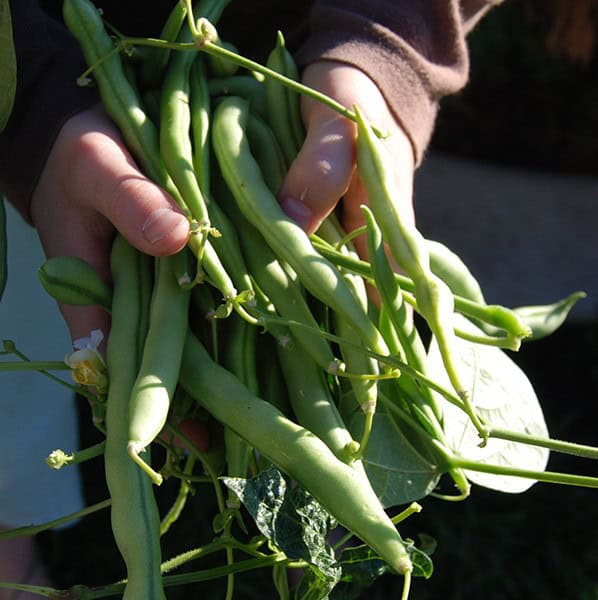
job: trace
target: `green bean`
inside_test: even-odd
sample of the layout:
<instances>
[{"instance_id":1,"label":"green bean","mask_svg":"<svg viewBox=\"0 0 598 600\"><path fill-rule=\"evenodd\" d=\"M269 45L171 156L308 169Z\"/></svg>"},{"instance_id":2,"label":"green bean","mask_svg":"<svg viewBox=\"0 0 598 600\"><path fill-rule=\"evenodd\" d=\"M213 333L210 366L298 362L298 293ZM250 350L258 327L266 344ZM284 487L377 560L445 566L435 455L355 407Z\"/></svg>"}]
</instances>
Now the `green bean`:
<instances>
[{"instance_id":1,"label":"green bean","mask_svg":"<svg viewBox=\"0 0 598 600\"><path fill-rule=\"evenodd\" d=\"M253 394L258 394L259 386L256 373L256 342L257 328L243 320L237 315L233 315L228 321L228 325L226 337L227 341L224 360L225 367L239 379ZM251 448L243 438L226 426L224 432L228 477L247 477L250 458Z\"/></svg>"},{"instance_id":2,"label":"green bean","mask_svg":"<svg viewBox=\"0 0 598 600\"><path fill-rule=\"evenodd\" d=\"M180 381L184 388L218 420L238 433L274 464L304 487L342 524L369 545L398 573L411 572L411 562L400 535L383 509L367 478L338 459L318 437L284 417L276 408L252 394L242 383L229 372L213 362L199 341L189 333L185 346Z\"/></svg>"},{"instance_id":3,"label":"green bean","mask_svg":"<svg viewBox=\"0 0 598 600\"><path fill-rule=\"evenodd\" d=\"M263 83L251 75L236 75L229 77L211 77L208 81L208 89L211 96L239 96L249 101L251 110L262 118L267 118L267 111L264 87Z\"/></svg>"},{"instance_id":4,"label":"green bean","mask_svg":"<svg viewBox=\"0 0 598 600\"><path fill-rule=\"evenodd\" d=\"M156 278L151 303L150 321L141 364L131 394L128 449L130 455L152 478L155 483L161 483L162 477L148 466L138 455L155 439L164 426L178 377L184 341L187 329L190 292L179 285L175 273L175 262L183 257L177 255L169 257L162 257L156 260Z\"/></svg>"},{"instance_id":5,"label":"green bean","mask_svg":"<svg viewBox=\"0 0 598 600\"><path fill-rule=\"evenodd\" d=\"M383 356L387 354L387 348L382 337L366 314L337 269L314 249L307 235L293 220L286 216L265 183L258 166L251 154L244 130L248 112L246 102L238 98L230 97L223 100L215 111L212 131L213 147L223 175L236 200L240 211L260 232L277 255L290 264L307 290L314 296L335 310L345 315L357 330L366 345L373 351Z\"/></svg>"},{"instance_id":6,"label":"green bean","mask_svg":"<svg viewBox=\"0 0 598 600\"><path fill-rule=\"evenodd\" d=\"M266 105L268 112L268 120L282 148L287 164L291 164L297 155L303 143L305 135L300 118L299 95L277 81L268 77L264 82ZM295 81L299 81L299 74L296 66L290 54L286 48L283 34L279 31L277 35L276 45L269 55L266 63L267 67Z\"/></svg>"},{"instance_id":7,"label":"green bean","mask_svg":"<svg viewBox=\"0 0 598 600\"><path fill-rule=\"evenodd\" d=\"M426 240L426 244L429 254L431 270L446 283L454 294L483 305L486 303L483 293L479 284L471 272L459 256L442 243L434 240Z\"/></svg>"},{"instance_id":8,"label":"green bean","mask_svg":"<svg viewBox=\"0 0 598 600\"><path fill-rule=\"evenodd\" d=\"M380 229L368 207L363 205L362 209L366 218L368 250L372 272L377 290L380 296L380 301L386 315L392 324L393 332L397 335L400 346L400 354L408 364L421 372L425 372L426 356L426 350L412 319L407 310L401 291L388 260ZM431 405L435 405L433 398L430 394L426 394ZM440 417L439 409L435 406L435 413Z\"/></svg>"},{"instance_id":9,"label":"green bean","mask_svg":"<svg viewBox=\"0 0 598 600\"><path fill-rule=\"evenodd\" d=\"M211 242L224 267L229 274L235 287L242 290L252 290L252 285L240 247L237 232L218 203L213 200L210 188L210 150L209 145L210 107L210 100L207 90L207 80L202 61L198 60L194 64L190 74L191 98L189 113L192 135L192 139L181 148L185 161L188 165L193 164L195 182L191 184L199 190L205 200L209 219L219 233Z\"/></svg>"},{"instance_id":10,"label":"green bean","mask_svg":"<svg viewBox=\"0 0 598 600\"><path fill-rule=\"evenodd\" d=\"M161 92L160 137L160 151L169 173L182 196L194 219L202 226L209 226L210 222L207 207L207 203L198 184L193 163L193 152L189 133L191 125L190 98L190 69L197 55L193 53L178 52L172 55L165 74ZM182 40L191 39L191 33L186 28L181 35Z\"/></svg>"},{"instance_id":11,"label":"green bean","mask_svg":"<svg viewBox=\"0 0 598 600\"><path fill-rule=\"evenodd\" d=\"M209 92L207 86L208 81L205 72L205 62L202 57L198 57L194 62L191 68L190 79L190 107L191 129L192 157L193 169L199 185L205 191L210 191L210 154L209 149L209 126L211 117Z\"/></svg>"},{"instance_id":12,"label":"green bean","mask_svg":"<svg viewBox=\"0 0 598 600\"><path fill-rule=\"evenodd\" d=\"M295 341L302 346L321 368L327 372L335 374L344 370L344 366L334 355L327 340L318 334L320 327L311 310L303 294L303 289L288 266L281 263L267 245L260 233L247 222L239 231L242 236L242 242L252 275L259 286L273 304L278 314L284 319L291 321L288 327ZM299 323L304 326L297 326L293 323Z\"/></svg>"},{"instance_id":13,"label":"green bean","mask_svg":"<svg viewBox=\"0 0 598 600\"><path fill-rule=\"evenodd\" d=\"M162 78L167 66L171 51L167 48L159 48L151 47L146 49L146 53L140 69L138 70L141 83L147 88L159 88L162 82ZM176 40L187 16L187 10L183 3L177 2L171 11L160 32L160 39L170 41Z\"/></svg>"},{"instance_id":14,"label":"green bean","mask_svg":"<svg viewBox=\"0 0 598 600\"><path fill-rule=\"evenodd\" d=\"M225 57L218 55L208 55L208 61L211 75L215 77L231 77L235 75L239 68L239 67L236 63ZM219 38L214 42L219 48L224 48L234 53L238 53L236 46L230 42L222 40Z\"/></svg>"},{"instance_id":15,"label":"green bean","mask_svg":"<svg viewBox=\"0 0 598 600\"><path fill-rule=\"evenodd\" d=\"M250 112L248 116L247 125L247 137L252 152L257 162L260 166L266 183L273 194L277 194L280 189L287 170L283 152L274 133L267 123L258 116Z\"/></svg>"},{"instance_id":16,"label":"green bean","mask_svg":"<svg viewBox=\"0 0 598 600\"><path fill-rule=\"evenodd\" d=\"M365 415L363 435L360 441L356 456L361 457L365 451L372 427L377 404L378 390L378 384L377 380L380 370L376 360L362 350L359 337L348 321L336 313L333 316L335 332L340 338L339 347L349 375L349 381L356 401ZM343 244L344 230L332 214L323 223L318 230L329 242L341 247L341 252L358 256L352 244ZM368 309L368 300L367 291L363 279L359 276L349 272L344 272L344 278L366 313Z\"/></svg>"},{"instance_id":17,"label":"green bean","mask_svg":"<svg viewBox=\"0 0 598 600\"><path fill-rule=\"evenodd\" d=\"M112 312L112 324L107 344L107 362L110 378L110 383L107 401L105 463L106 478L112 502L111 515L114 536L127 568L127 582L124 595L125 600L152 599L164 599L160 573L159 517L149 478L131 461L127 453L129 406L131 392L140 360L140 349L137 344L140 337L139 307L144 301L141 294L139 271L141 265L139 261L140 255L120 235L114 241L111 259L111 266L114 286Z\"/></svg>"},{"instance_id":18,"label":"green bean","mask_svg":"<svg viewBox=\"0 0 598 600\"><path fill-rule=\"evenodd\" d=\"M384 239L397 263L413 281L419 311L425 319L437 341L445 368L451 384L462 400L466 411L481 436L485 439L485 427L469 401L469 391L464 385L456 365L454 333L452 322L454 307L453 295L447 285L430 271L429 258L424 238L414 225L410 225L403 217L396 203L398 196L392 165L376 137L356 108L358 123L357 156L357 168L368 193L371 208L382 231Z\"/></svg>"},{"instance_id":19,"label":"green bean","mask_svg":"<svg viewBox=\"0 0 598 600\"><path fill-rule=\"evenodd\" d=\"M89 263L82 259L74 256L58 256L46 260L38 270L38 276L42 285L47 293L60 303L75 305L97 305L110 312L112 300L112 292L97 272Z\"/></svg>"},{"instance_id":20,"label":"green bean","mask_svg":"<svg viewBox=\"0 0 598 600\"><path fill-rule=\"evenodd\" d=\"M357 444L353 439L335 405L329 388L322 371L308 353L298 345L285 348L278 346L277 351L287 389L289 399L298 423L316 435L325 443L338 459L357 468L361 468L359 461L355 461L355 448Z\"/></svg>"}]
</instances>

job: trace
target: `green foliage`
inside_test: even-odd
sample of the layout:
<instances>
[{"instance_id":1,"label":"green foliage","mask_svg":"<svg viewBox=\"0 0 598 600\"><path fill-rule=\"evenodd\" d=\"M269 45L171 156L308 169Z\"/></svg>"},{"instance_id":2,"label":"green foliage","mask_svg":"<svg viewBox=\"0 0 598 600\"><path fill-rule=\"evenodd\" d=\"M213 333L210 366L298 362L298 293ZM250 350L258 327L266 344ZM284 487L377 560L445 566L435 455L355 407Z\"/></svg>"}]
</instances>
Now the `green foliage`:
<instances>
[{"instance_id":1,"label":"green foliage","mask_svg":"<svg viewBox=\"0 0 598 600\"><path fill-rule=\"evenodd\" d=\"M15 96L17 72L16 61L13 39L12 27L9 0L0 0L0 65L2 68L3 75L0 81L0 133L4 130L12 111Z\"/></svg>"}]
</instances>

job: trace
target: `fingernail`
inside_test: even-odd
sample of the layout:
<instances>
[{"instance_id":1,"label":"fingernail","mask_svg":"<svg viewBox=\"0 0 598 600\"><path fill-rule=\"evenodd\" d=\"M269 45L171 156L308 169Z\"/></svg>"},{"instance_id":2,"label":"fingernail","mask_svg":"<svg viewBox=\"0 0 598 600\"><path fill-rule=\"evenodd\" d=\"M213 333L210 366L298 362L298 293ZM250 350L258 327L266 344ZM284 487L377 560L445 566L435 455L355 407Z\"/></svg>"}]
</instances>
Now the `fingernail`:
<instances>
[{"instance_id":1,"label":"fingernail","mask_svg":"<svg viewBox=\"0 0 598 600\"><path fill-rule=\"evenodd\" d=\"M155 244L171 234L178 228L184 226L186 230L188 227L188 221L184 215L168 208L158 208L151 213L142 226L142 232L146 240L151 244Z\"/></svg>"},{"instance_id":2,"label":"fingernail","mask_svg":"<svg viewBox=\"0 0 598 600\"><path fill-rule=\"evenodd\" d=\"M312 212L305 204L292 197L285 197L281 202L281 207L285 214L295 221L303 230L307 231L309 230L312 218Z\"/></svg>"}]
</instances>

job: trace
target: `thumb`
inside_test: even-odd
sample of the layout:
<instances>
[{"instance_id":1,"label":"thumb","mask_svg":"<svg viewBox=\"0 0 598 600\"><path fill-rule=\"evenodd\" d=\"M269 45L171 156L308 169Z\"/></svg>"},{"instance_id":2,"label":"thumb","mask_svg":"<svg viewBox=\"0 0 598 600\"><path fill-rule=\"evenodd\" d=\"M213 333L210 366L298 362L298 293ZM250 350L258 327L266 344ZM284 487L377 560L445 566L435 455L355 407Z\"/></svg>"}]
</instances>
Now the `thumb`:
<instances>
[{"instance_id":1,"label":"thumb","mask_svg":"<svg viewBox=\"0 0 598 600\"><path fill-rule=\"evenodd\" d=\"M86 164L77 172L84 180L74 181L73 191L78 194L80 206L88 208L104 216L131 244L144 253L156 256L173 254L182 248L187 241L189 233L189 221L169 194L146 177L139 171L128 153L118 139L103 136L100 131L87 134L89 146L84 147ZM91 188L91 192L84 191Z\"/></svg>"},{"instance_id":2,"label":"thumb","mask_svg":"<svg viewBox=\"0 0 598 600\"><path fill-rule=\"evenodd\" d=\"M309 114L306 139L297 157L291 165L278 195L280 204L285 213L294 220L308 233L312 233L333 209L348 187L354 172L354 151L356 130L354 123L323 106L314 108Z\"/></svg>"}]
</instances>

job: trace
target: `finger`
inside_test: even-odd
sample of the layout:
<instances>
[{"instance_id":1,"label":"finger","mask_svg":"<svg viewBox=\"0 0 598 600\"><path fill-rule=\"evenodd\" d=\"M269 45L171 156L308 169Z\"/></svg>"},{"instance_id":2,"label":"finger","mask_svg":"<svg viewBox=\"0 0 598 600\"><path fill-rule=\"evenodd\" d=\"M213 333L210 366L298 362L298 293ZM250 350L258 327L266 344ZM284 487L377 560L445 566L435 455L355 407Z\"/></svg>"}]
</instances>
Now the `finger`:
<instances>
[{"instance_id":1,"label":"finger","mask_svg":"<svg viewBox=\"0 0 598 600\"><path fill-rule=\"evenodd\" d=\"M312 233L332 210L348 188L354 171L355 145L356 128L350 121L334 113L330 109L325 108L313 111L307 126L307 134L304 144L295 160L290 167L278 196L282 209L306 231Z\"/></svg>"},{"instance_id":2,"label":"finger","mask_svg":"<svg viewBox=\"0 0 598 600\"><path fill-rule=\"evenodd\" d=\"M119 141L102 131L90 131L81 136L78 141L79 156L70 190L70 194L73 202L102 214L131 244L142 252L156 256L168 255L177 252L186 244L189 233L189 221L171 197L164 190L140 173L129 154Z\"/></svg>"}]
</instances>

